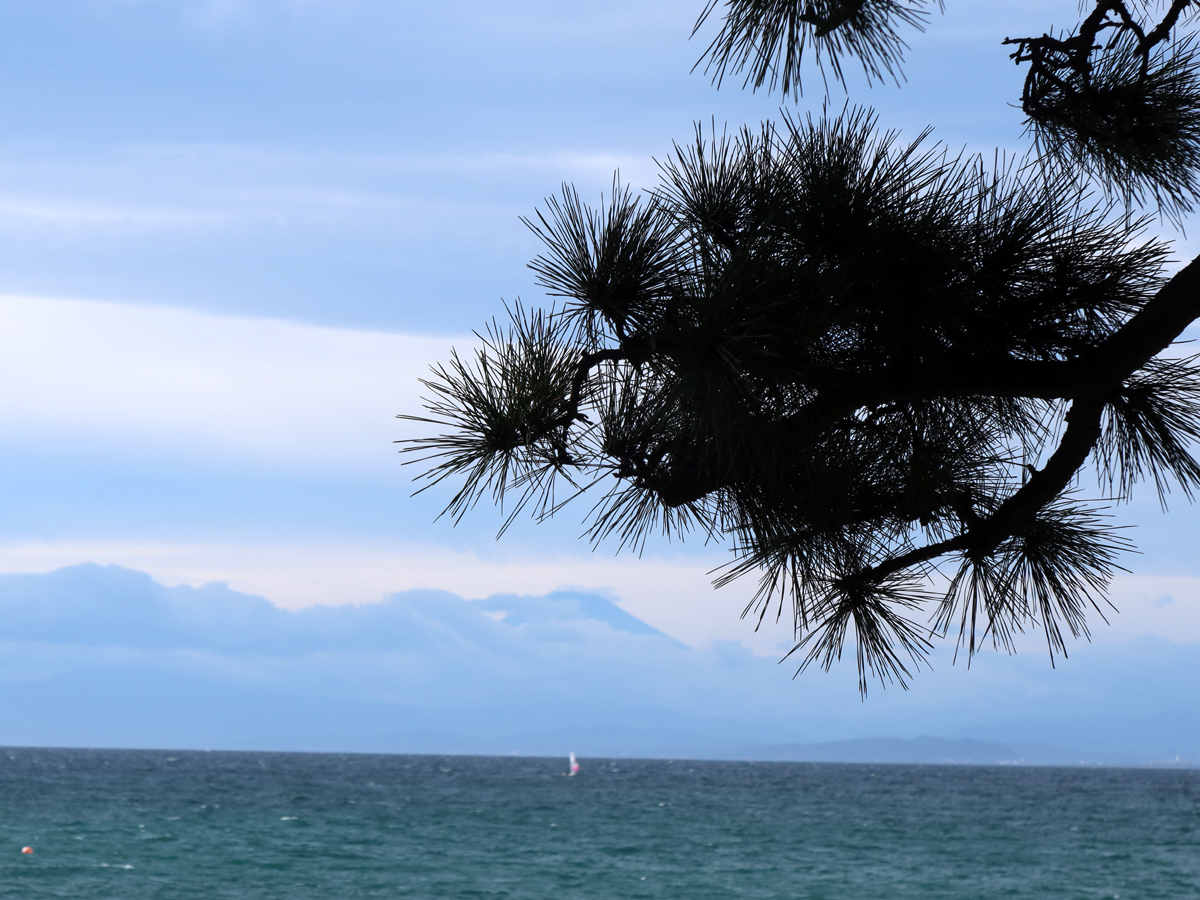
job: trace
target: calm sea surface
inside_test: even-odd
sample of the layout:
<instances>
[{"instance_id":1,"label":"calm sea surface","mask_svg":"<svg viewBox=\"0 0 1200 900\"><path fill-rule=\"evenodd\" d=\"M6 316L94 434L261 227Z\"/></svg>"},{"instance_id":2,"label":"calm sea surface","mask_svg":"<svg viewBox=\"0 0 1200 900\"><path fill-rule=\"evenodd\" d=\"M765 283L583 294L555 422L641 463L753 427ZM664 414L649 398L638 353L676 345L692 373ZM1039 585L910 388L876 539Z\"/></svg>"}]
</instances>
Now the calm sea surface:
<instances>
[{"instance_id":1,"label":"calm sea surface","mask_svg":"<svg viewBox=\"0 0 1200 900\"><path fill-rule=\"evenodd\" d=\"M835 898L849 900L912 898L1198 898L1200 888L1200 771L1173 771L604 760L583 758L579 776L565 777L566 760L364 755L8 749L0 752L0 897L141 900L145 898L580 898Z\"/></svg>"}]
</instances>

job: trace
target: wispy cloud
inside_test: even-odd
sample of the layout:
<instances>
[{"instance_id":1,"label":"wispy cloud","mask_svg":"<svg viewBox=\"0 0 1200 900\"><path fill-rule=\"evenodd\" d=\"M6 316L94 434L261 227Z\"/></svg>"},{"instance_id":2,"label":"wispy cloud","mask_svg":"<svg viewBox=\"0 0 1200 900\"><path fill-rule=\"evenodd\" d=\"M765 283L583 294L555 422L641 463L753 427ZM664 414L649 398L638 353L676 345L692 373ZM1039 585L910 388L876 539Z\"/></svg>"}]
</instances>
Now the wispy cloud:
<instances>
[{"instance_id":1,"label":"wispy cloud","mask_svg":"<svg viewBox=\"0 0 1200 900\"><path fill-rule=\"evenodd\" d=\"M579 182L586 192L606 190L618 169L624 181L646 189L657 184L657 167L646 154L599 149L537 153L493 152L440 152L385 154L339 151L303 151L248 145L209 143L170 144L125 144L78 157L0 151L0 229L32 226L111 233L118 230L211 232L270 226L295 230L308 228L371 229L403 234L433 228L453 229L465 219L490 220L498 216L516 221L518 209L503 202L517 184L528 184L551 192L563 180Z\"/></svg>"},{"instance_id":2,"label":"wispy cloud","mask_svg":"<svg viewBox=\"0 0 1200 900\"><path fill-rule=\"evenodd\" d=\"M74 230L137 231L188 228L216 225L222 217L211 213L173 209L161 210L157 209L83 204L33 198L23 199L12 195L0 197L0 230L7 228L54 227Z\"/></svg>"}]
</instances>

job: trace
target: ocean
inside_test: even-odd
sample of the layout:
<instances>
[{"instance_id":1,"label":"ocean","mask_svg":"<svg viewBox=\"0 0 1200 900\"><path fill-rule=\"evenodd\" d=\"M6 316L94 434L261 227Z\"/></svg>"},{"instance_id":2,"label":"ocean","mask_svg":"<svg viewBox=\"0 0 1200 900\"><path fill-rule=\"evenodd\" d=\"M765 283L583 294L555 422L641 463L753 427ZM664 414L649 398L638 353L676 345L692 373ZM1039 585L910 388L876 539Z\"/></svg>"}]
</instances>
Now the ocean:
<instances>
[{"instance_id":1,"label":"ocean","mask_svg":"<svg viewBox=\"0 0 1200 900\"><path fill-rule=\"evenodd\" d=\"M85 899L300 898L498 898L615 900L619 898L810 898L816 900L1047 898L1200 898L1200 770L1164 770L717 762L580 758L580 775L566 777L566 759L279 753L15 749L0 750L0 897Z\"/></svg>"}]
</instances>

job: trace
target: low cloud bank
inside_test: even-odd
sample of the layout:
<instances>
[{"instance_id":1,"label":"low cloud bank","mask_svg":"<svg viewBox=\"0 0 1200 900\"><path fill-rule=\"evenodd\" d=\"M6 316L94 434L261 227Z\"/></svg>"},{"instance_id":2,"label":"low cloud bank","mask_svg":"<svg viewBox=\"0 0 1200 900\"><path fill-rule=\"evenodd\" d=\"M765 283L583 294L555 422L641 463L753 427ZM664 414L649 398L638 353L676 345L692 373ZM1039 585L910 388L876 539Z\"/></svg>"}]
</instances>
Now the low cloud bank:
<instances>
[{"instance_id":1,"label":"low cloud bank","mask_svg":"<svg viewBox=\"0 0 1200 900\"><path fill-rule=\"evenodd\" d=\"M1189 688L1200 665L1200 646L1147 639L1100 647L1084 645L1055 670L1037 654L980 656L969 671L940 654L907 693L895 687L858 700L850 667L799 676L732 643L691 650L599 596L580 591L467 600L446 592L415 590L361 606L313 607L292 613L220 584L168 587L137 571L86 564L41 575L0 575L0 743L34 745L360 750L401 752L560 753L773 758L818 758L884 752L835 743L877 737L908 740L932 733L959 745L889 744L892 755L956 753L966 761L1000 751L961 741L1000 742L1031 761L1159 762L1200 759L1200 702Z\"/></svg>"}]
</instances>

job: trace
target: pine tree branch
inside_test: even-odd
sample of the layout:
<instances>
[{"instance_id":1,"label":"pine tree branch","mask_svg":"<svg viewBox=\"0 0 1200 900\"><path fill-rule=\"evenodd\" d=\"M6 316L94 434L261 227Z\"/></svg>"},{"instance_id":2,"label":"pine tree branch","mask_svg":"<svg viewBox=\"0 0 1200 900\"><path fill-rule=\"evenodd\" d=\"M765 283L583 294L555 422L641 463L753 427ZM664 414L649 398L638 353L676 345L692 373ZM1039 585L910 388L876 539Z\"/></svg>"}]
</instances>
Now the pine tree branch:
<instances>
[{"instance_id":1,"label":"pine tree branch","mask_svg":"<svg viewBox=\"0 0 1200 900\"><path fill-rule=\"evenodd\" d=\"M1095 447L1101 433L1101 424L1105 403L1100 397L1076 400L1066 415L1066 427L1058 447L1042 469L1034 471L1029 480L993 513L968 532L968 549L973 557L989 556L998 545L1035 517L1037 513L1066 489Z\"/></svg>"},{"instance_id":2,"label":"pine tree branch","mask_svg":"<svg viewBox=\"0 0 1200 900\"><path fill-rule=\"evenodd\" d=\"M803 444L859 409L935 398L992 397L1052 400L1080 400L1106 397L1168 346L1200 315L1200 256L1169 280L1139 312L1091 351L1070 361L1045 361L1014 359L978 360L968 357L957 365L945 366L946 372L921 375L916 382L912 376L890 371L853 373L825 370L821 380L830 385L795 413L782 420L761 426L770 436L770 443ZM713 492L735 484L743 468L733 461L718 470L678 461L660 482L653 486L665 506L673 508L692 503Z\"/></svg>"},{"instance_id":3,"label":"pine tree branch","mask_svg":"<svg viewBox=\"0 0 1200 900\"><path fill-rule=\"evenodd\" d=\"M1168 281L1128 322L1098 345L1094 351L1081 359L1078 387L1069 395L1079 397L1111 392L1123 381L1172 344L1186 328L1200 317L1200 256Z\"/></svg>"},{"instance_id":4,"label":"pine tree branch","mask_svg":"<svg viewBox=\"0 0 1200 900\"><path fill-rule=\"evenodd\" d=\"M1088 399L1075 402L1066 417L1067 427L1057 449L1041 470L1035 470L1028 482L1002 504L992 515L981 519L966 532L954 538L919 547L864 570L857 577L863 581L875 582L951 553L965 551L973 558L980 559L991 555L998 546L1035 518L1038 512L1062 493L1070 484L1078 470L1086 461L1100 436L1104 401L1096 399Z\"/></svg>"}]
</instances>

